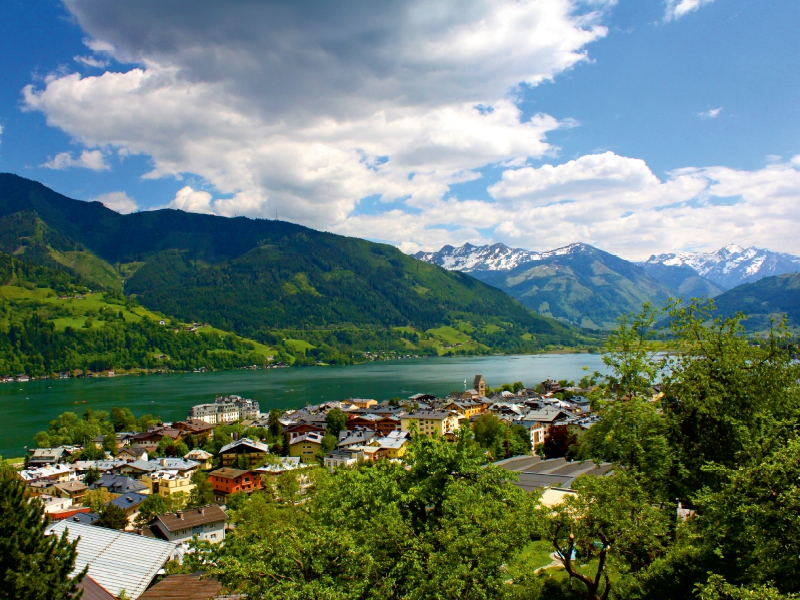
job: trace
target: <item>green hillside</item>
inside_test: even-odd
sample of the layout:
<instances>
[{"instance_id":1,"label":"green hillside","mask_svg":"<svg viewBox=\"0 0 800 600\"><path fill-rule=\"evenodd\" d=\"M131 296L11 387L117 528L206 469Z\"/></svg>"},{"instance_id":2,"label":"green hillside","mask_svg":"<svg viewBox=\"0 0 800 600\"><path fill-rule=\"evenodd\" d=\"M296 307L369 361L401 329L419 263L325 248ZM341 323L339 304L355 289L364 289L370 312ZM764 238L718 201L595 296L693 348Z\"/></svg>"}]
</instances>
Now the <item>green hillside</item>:
<instances>
[{"instance_id":1,"label":"green hillside","mask_svg":"<svg viewBox=\"0 0 800 600\"><path fill-rule=\"evenodd\" d=\"M699 275L692 269L686 265L676 266L666 265L658 263L645 263L638 264L646 271L648 275L671 291L674 296L686 299L703 297L712 298L722 293L724 289L707 279Z\"/></svg>"},{"instance_id":2,"label":"green hillside","mask_svg":"<svg viewBox=\"0 0 800 600\"><path fill-rule=\"evenodd\" d=\"M593 341L576 330L532 312L502 292L463 274L452 273L409 257L394 247L326 233L285 222L242 218L227 218L165 210L120 215L99 203L71 200L35 182L4 173L0 177L0 249L24 260L64 271L88 287L133 295L141 305L186 322L203 322L277 348L278 352L308 362L339 360L338 354L364 350L416 353L529 352L552 346L571 346ZM437 329L462 323L470 330L468 344L449 344ZM287 340L305 340L310 346L297 347Z\"/></svg>"},{"instance_id":3,"label":"green hillside","mask_svg":"<svg viewBox=\"0 0 800 600\"><path fill-rule=\"evenodd\" d=\"M756 282L743 284L732 289L715 298L717 310L723 315L732 316L741 311L748 317L743 323L748 331L760 331L769 329L772 317L779 321L785 316L789 326L794 329L800 329L800 272L783 275L767 277Z\"/></svg>"},{"instance_id":4,"label":"green hillside","mask_svg":"<svg viewBox=\"0 0 800 600\"><path fill-rule=\"evenodd\" d=\"M649 301L657 305L666 301L672 294L671 290L655 281L641 268L627 261L588 245L576 244L566 253L554 255L544 259L528 262L508 271L475 271L474 276L505 291L530 309L572 324L595 329L611 329L616 327L618 317L641 308L644 302Z\"/></svg>"}]
</instances>

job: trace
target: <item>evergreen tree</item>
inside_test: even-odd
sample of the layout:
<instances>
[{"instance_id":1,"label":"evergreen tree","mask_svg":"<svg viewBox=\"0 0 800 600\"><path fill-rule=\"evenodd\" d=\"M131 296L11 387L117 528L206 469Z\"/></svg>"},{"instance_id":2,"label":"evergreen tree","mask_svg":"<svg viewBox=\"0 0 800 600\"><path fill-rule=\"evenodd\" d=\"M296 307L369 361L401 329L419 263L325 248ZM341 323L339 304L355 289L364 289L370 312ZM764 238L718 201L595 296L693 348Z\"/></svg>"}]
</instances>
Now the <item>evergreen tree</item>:
<instances>
[{"instance_id":1,"label":"evergreen tree","mask_svg":"<svg viewBox=\"0 0 800 600\"><path fill-rule=\"evenodd\" d=\"M120 530L124 530L129 523L124 510L113 503L107 503L100 513L100 517L96 523L97 526Z\"/></svg>"},{"instance_id":2,"label":"evergreen tree","mask_svg":"<svg viewBox=\"0 0 800 600\"><path fill-rule=\"evenodd\" d=\"M77 591L76 585L86 574L86 569L72 577L77 554L77 541L69 542L65 534L60 537L53 535L45 536L45 530L49 523L38 500L29 501L25 486L10 469L1 468L0 476L0 599L57 600L74 598Z\"/></svg>"}]
</instances>

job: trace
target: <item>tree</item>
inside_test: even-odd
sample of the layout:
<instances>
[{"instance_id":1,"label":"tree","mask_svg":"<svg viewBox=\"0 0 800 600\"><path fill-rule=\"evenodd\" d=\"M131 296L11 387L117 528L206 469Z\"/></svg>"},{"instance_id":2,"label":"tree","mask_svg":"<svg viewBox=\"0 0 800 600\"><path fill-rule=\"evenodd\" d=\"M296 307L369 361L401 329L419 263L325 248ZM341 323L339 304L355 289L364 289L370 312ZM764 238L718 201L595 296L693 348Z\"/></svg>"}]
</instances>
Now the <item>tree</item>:
<instances>
[{"instance_id":1,"label":"tree","mask_svg":"<svg viewBox=\"0 0 800 600\"><path fill-rule=\"evenodd\" d=\"M87 568L71 577L76 561L78 541L70 542L65 533L60 537L53 535L45 535L45 531L50 522L38 500L29 500L25 486L11 469L3 468L0 472L0 576L2 583L0 587L0 599L60 600L70 598L77 592L76 584L86 576Z\"/></svg>"},{"instance_id":2,"label":"tree","mask_svg":"<svg viewBox=\"0 0 800 600\"><path fill-rule=\"evenodd\" d=\"M326 416L326 432L334 437L338 439L340 432L346 428L347 419L347 415L338 408L332 408Z\"/></svg>"},{"instance_id":3,"label":"tree","mask_svg":"<svg viewBox=\"0 0 800 600\"><path fill-rule=\"evenodd\" d=\"M214 503L214 493L212 484L208 480L208 476L205 472L197 470L192 474L191 481L196 485L190 495L188 507L198 507Z\"/></svg>"},{"instance_id":4,"label":"tree","mask_svg":"<svg viewBox=\"0 0 800 600\"><path fill-rule=\"evenodd\" d=\"M101 513L107 501L107 492L101 489L91 489L86 492L83 501L83 506L89 507L91 512L97 514Z\"/></svg>"},{"instance_id":5,"label":"tree","mask_svg":"<svg viewBox=\"0 0 800 600\"><path fill-rule=\"evenodd\" d=\"M101 475L99 470L95 467L90 467L84 475L83 482L87 487L90 486L100 479Z\"/></svg>"},{"instance_id":6,"label":"tree","mask_svg":"<svg viewBox=\"0 0 800 600\"><path fill-rule=\"evenodd\" d=\"M577 494L566 496L562 502L554 507L541 506L536 512L542 537L551 541L570 579L576 582L575 593L588 600L606 600L612 589L612 575L643 570L664 552L672 522L670 512L649 503L646 491L633 474L622 471L610 477L580 476L573 485ZM593 558L597 560L592 572L580 568L579 563L592 563Z\"/></svg>"},{"instance_id":7,"label":"tree","mask_svg":"<svg viewBox=\"0 0 800 600\"><path fill-rule=\"evenodd\" d=\"M136 419L130 409L126 407L122 408L118 408L114 407L111 412L111 418L115 432L132 431L136 429L137 425Z\"/></svg>"},{"instance_id":8,"label":"tree","mask_svg":"<svg viewBox=\"0 0 800 600\"><path fill-rule=\"evenodd\" d=\"M283 429L280 419L284 416L284 411L280 409L273 409L269 411L268 422L268 429L273 439L281 438Z\"/></svg>"},{"instance_id":9,"label":"tree","mask_svg":"<svg viewBox=\"0 0 800 600\"><path fill-rule=\"evenodd\" d=\"M547 435L542 445L542 450L545 458L557 458L566 456L570 449L575 446L577 439L576 434L572 433L566 425L553 425L549 430Z\"/></svg>"},{"instance_id":10,"label":"tree","mask_svg":"<svg viewBox=\"0 0 800 600\"><path fill-rule=\"evenodd\" d=\"M123 530L127 527L129 523L128 518L124 510L116 505L109 502L100 513L100 517L96 523L96 525L112 529Z\"/></svg>"},{"instance_id":11,"label":"tree","mask_svg":"<svg viewBox=\"0 0 800 600\"><path fill-rule=\"evenodd\" d=\"M134 522L135 527L141 529L145 527L158 516L173 511L170 502L162 496L158 494L149 494L139 507L138 514Z\"/></svg>"},{"instance_id":12,"label":"tree","mask_svg":"<svg viewBox=\"0 0 800 600\"><path fill-rule=\"evenodd\" d=\"M111 452L112 455L116 455L118 451L118 445L116 439L116 435L113 433L108 433L104 436L103 443L103 449L106 451Z\"/></svg>"}]
</instances>

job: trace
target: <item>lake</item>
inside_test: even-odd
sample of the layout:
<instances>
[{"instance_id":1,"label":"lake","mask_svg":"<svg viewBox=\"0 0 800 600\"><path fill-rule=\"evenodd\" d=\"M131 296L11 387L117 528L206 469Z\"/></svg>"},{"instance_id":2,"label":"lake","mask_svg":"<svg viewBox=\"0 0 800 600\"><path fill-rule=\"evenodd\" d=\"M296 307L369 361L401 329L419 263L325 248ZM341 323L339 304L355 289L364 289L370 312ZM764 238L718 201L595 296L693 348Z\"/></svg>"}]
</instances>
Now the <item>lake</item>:
<instances>
[{"instance_id":1,"label":"lake","mask_svg":"<svg viewBox=\"0 0 800 600\"><path fill-rule=\"evenodd\" d=\"M536 355L431 358L373 362L353 366L292 368L251 371L241 370L233 371L83 379L48 380L0 384L0 414L3 418L0 433L0 457L23 456L26 447L35 446L33 435L48 427L48 422L67 410L82 414L87 408L109 410L114 407L129 407L137 417L145 413L152 413L167 421L184 419L190 406L213 401L214 396L235 394L259 401L262 413L274 408L293 408L316 403L353 397L384 399L409 396L421 392L443 396L454 390L463 390L465 378L470 388L475 374L482 374L490 387L521 380L526 386L533 386L546 379L565 379L578 381L585 373L584 365L591 371L604 371L601 356L594 354L542 354Z\"/></svg>"}]
</instances>

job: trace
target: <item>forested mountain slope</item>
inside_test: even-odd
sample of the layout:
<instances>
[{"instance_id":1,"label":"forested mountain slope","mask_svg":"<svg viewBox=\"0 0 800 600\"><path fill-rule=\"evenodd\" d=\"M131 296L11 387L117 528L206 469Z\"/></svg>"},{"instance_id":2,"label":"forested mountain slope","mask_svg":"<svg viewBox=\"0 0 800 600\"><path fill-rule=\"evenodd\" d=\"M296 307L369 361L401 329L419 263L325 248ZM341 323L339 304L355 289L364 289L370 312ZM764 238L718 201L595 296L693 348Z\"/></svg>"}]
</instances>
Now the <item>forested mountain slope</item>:
<instances>
[{"instance_id":1,"label":"forested mountain slope","mask_svg":"<svg viewBox=\"0 0 800 600\"><path fill-rule=\"evenodd\" d=\"M780 321L784 316L791 328L800 328L800 272L763 278L753 283L746 283L738 286L717 297L715 301L718 311L725 316L732 316L742 311L748 318L742 322L748 330L767 330L771 325L770 317Z\"/></svg>"},{"instance_id":2,"label":"forested mountain slope","mask_svg":"<svg viewBox=\"0 0 800 600\"><path fill-rule=\"evenodd\" d=\"M228 218L166 210L120 215L100 204L71 200L35 182L4 173L0 177L0 249L23 259L65 270L90 285L132 293L145 306L188 321L202 321L262 341L283 337L276 331L327 331L345 329L389 330L397 347L422 350L417 342L427 331L448 325L469 331L473 350L531 351L552 344L572 345L583 341L577 331L530 311L503 293L470 277L417 261L391 246L331 234L280 221ZM338 334L324 343L341 344ZM370 335L358 343L369 344Z\"/></svg>"}]
</instances>

